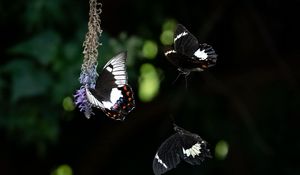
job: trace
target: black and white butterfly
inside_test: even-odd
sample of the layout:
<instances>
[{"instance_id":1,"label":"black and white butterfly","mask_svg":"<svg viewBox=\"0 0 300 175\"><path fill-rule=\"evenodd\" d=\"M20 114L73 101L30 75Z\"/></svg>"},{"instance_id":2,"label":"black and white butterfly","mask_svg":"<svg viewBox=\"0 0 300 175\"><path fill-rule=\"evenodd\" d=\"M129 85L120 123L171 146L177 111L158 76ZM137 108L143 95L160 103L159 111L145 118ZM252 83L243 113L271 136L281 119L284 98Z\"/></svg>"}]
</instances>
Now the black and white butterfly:
<instances>
[{"instance_id":1,"label":"black and white butterfly","mask_svg":"<svg viewBox=\"0 0 300 175\"><path fill-rule=\"evenodd\" d=\"M193 35L182 25L178 24L176 29L174 33L174 44L169 48L164 51L165 55L170 62L177 67L179 71L187 76L190 72L195 71L203 71L208 68L216 64L217 59L217 55L214 50L211 46L205 43L200 45L197 38Z\"/></svg>"},{"instance_id":2,"label":"black and white butterfly","mask_svg":"<svg viewBox=\"0 0 300 175\"><path fill-rule=\"evenodd\" d=\"M210 150L207 147L207 142L202 139L199 135L192 133L181 128L174 124L174 130L177 132L171 136L162 143L155 155L153 162L153 170L155 175L159 175L164 173L176 167L180 163L181 159L188 163L192 165L198 165L202 163L206 158L211 158Z\"/></svg>"},{"instance_id":3,"label":"black and white butterfly","mask_svg":"<svg viewBox=\"0 0 300 175\"><path fill-rule=\"evenodd\" d=\"M132 89L128 83L128 79L127 75L125 61L126 63L127 54L126 52L122 52L117 55L108 61L104 67L97 80L96 83L95 89L90 88L86 88L86 95L89 102L95 107L102 109L107 116L113 119L118 120L124 120L128 113L130 113L135 107L135 102Z\"/></svg>"}]
</instances>

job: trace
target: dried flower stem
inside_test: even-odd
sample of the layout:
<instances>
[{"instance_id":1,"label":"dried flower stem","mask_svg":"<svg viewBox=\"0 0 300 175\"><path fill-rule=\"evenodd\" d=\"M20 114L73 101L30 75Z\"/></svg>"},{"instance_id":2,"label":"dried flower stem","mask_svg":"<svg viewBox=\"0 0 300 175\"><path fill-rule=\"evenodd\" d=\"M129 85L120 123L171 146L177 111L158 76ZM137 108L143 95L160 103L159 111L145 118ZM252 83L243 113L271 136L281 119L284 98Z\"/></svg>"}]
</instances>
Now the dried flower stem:
<instances>
[{"instance_id":1,"label":"dried flower stem","mask_svg":"<svg viewBox=\"0 0 300 175\"><path fill-rule=\"evenodd\" d=\"M100 17L102 4L97 2L97 0L90 0L90 10L89 14L88 31L85 37L85 42L84 40L83 45L84 51L83 49L84 58L83 63L81 68L82 72L84 75L80 81L83 84L87 84L92 87L95 83L97 77L97 73L94 75L92 75L96 68L98 63L97 61L98 55L98 46L102 44L99 42L99 38L101 35L102 31L100 25L101 22ZM91 78L90 79L90 80L86 78L87 77Z\"/></svg>"},{"instance_id":2,"label":"dried flower stem","mask_svg":"<svg viewBox=\"0 0 300 175\"><path fill-rule=\"evenodd\" d=\"M85 37L83 44L83 52L84 56L83 63L81 69L81 73L79 79L81 86L79 90L77 90L74 96L75 100L75 103L79 108L81 112L84 112L85 116L88 118L93 114L91 105L87 99L85 91L85 88L95 88L96 80L98 76L97 72L98 56L98 46L102 44L99 42L99 38L102 32L100 25L101 22L100 17L102 4L97 2L97 0L89 0L90 7L88 27L88 31Z\"/></svg>"}]
</instances>

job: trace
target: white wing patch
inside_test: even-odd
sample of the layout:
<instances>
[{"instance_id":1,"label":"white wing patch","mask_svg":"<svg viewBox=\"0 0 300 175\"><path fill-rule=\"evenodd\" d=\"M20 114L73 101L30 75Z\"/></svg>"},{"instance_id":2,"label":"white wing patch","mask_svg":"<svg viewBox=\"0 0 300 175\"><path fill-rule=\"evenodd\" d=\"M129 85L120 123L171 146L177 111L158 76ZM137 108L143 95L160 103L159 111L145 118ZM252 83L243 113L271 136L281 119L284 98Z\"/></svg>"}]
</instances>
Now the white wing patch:
<instances>
[{"instance_id":1,"label":"white wing patch","mask_svg":"<svg viewBox=\"0 0 300 175\"><path fill-rule=\"evenodd\" d=\"M166 164L159 158L158 154L156 154L155 156L155 160L156 158L158 162L159 163L165 167L167 169L168 168Z\"/></svg>"},{"instance_id":2,"label":"white wing patch","mask_svg":"<svg viewBox=\"0 0 300 175\"><path fill-rule=\"evenodd\" d=\"M110 101L105 101L101 102L96 99L88 89L87 87L86 89L86 95L89 102L94 106L98 108L105 108L109 109L122 97L122 93L121 92L118 88L114 88L111 90L110 97Z\"/></svg>"},{"instance_id":3,"label":"white wing patch","mask_svg":"<svg viewBox=\"0 0 300 175\"><path fill-rule=\"evenodd\" d=\"M165 53L166 57L167 55L172 53L176 53L176 51L174 50L168 50L170 51L166 51Z\"/></svg>"},{"instance_id":4,"label":"white wing patch","mask_svg":"<svg viewBox=\"0 0 300 175\"><path fill-rule=\"evenodd\" d=\"M126 80L116 80L115 83L119 85L117 86L124 86L122 85L126 84Z\"/></svg>"},{"instance_id":5,"label":"white wing patch","mask_svg":"<svg viewBox=\"0 0 300 175\"><path fill-rule=\"evenodd\" d=\"M112 72L113 69L110 67L106 67L106 70L110 72Z\"/></svg>"},{"instance_id":6,"label":"white wing patch","mask_svg":"<svg viewBox=\"0 0 300 175\"><path fill-rule=\"evenodd\" d=\"M110 96L110 101L104 101L102 102L104 107L108 109L110 109L122 96L122 95L121 91L117 88L113 88L111 91Z\"/></svg>"},{"instance_id":7,"label":"white wing patch","mask_svg":"<svg viewBox=\"0 0 300 175\"><path fill-rule=\"evenodd\" d=\"M174 42L180 38L188 34L188 33L184 31L185 32L183 32L179 34L174 38Z\"/></svg>"},{"instance_id":8,"label":"white wing patch","mask_svg":"<svg viewBox=\"0 0 300 175\"><path fill-rule=\"evenodd\" d=\"M113 77L117 80L125 80L126 78L126 76L122 75L118 75Z\"/></svg>"},{"instance_id":9,"label":"white wing patch","mask_svg":"<svg viewBox=\"0 0 300 175\"><path fill-rule=\"evenodd\" d=\"M114 71L124 71L124 67L114 67Z\"/></svg>"},{"instance_id":10,"label":"white wing patch","mask_svg":"<svg viewBox=\"0 0 300 175\"><path fill-rule=\"evenodd\" d=\"M116 75L125 75L125 71L115 71L111 74Z\"/></svg>"},{"instance_id":11,"label":"white wing patch","mask_svg":"<svg viewBox=\"0 0 300 175\"><path fill-rule=\"evenodd\" d=\"M201 147L200 143L198 143L194 144L191 148L184 150L186 149L182 148L183 150L183 155L184 153L187 157L192 156L193 158L201 153Z\"/></svg>"},{"instance_id":12,"label":"white wing patch","mask_svg":"<svg viewBox=\"0 0 300 175\"><path fill-rule=\"evenodd\" d=\"M206 60L208 56L206 52L205 53L205 49L201 50L199 49L194 53L194 57L195 56L201 60Z\"/></svg>"}]
</instances>

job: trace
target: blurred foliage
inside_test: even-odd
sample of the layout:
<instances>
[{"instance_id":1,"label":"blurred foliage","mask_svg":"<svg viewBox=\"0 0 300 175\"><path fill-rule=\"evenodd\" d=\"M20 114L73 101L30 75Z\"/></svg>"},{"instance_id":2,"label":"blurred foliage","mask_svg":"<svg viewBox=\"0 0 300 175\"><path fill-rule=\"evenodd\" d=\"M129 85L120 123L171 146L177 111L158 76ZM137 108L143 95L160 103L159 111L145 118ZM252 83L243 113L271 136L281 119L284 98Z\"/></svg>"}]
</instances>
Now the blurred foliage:
<instances>
[{"instance_id":1,"label":"blurred foliage","mask_svg":"<svg viewBox=\"0 0 300 175\"><path fill-rule=\"evenodd\" d=\"M217 143L215 147L215 156L216 158L221 160L225 159L228 153L229 147L228 143L226 141L222 140L221 140L218 142Z\"/></svg>"},{"instance_id":2,"label":"blurred foliage","mask_svg":"<svg viewBox=\"0 0 300 175\"><path fill-rule=\"evenodd\" d=\"M5 110L6 116L1 120L2 126L8 130L11 135L19 136L15 139L22 140L28 144L36 144L39 148L42 144L43 151L49 142L56 142L59 131L59 122L63 119L60 113L64 111L73 111L74 105L70 96L79 85L78 78L82 61L81 48L80 46L82 41L79 40L63 41L60 35L53 31L45 31L17 44L8 50L8 55L12 56L12 60L1 66L1 75L6 79L0 81L0 88L4 90L1 94L5 94L8 103L1 106L10 105ZM136 58L142 55L141 50L144 52L144 58L149 57L154 58L157 53L157 48L156 44L136 36L132 36L128 37L126 33L121 33L118 38L111 38L103 41L103 47L100 47L100 64L98 70L102 69L103 64L115 54L123 50L128 50L128 59L127 63L128 67L134 66ZM104 33L104 40L107 35ZM144 46L147 49L140 49Z\"/></svg>"},{"instance_id":3,"label":"blurred foliage","mask_svg":"<svg viewBox=\"0 0 300 175\"><path fill-rule=\"evenodd\" d=\"M73 175L72 169L69 165L65 164L63 165L61 165L56 168L51 174L52 175Z\"/></svg>"},{"instance_id":4,"label":"blurred foliage","mask_svg":"<svg viewBox=\"0 0 300 175\"><path fill-rule=\"evenodd\" d=\"M152 41L145 41L144 45L143 46L143 50L142 48L143 55L145 58L152 59L156 57L158 52L158 47L156 43Z\"/></svg>"},{"instance_id":5,"label":"blurred foliage","mask_svg":"<svg viewBox=\"0 0 300 175\"><path fill-rule=\"evenodd\" d=\"M176 28L177 23L174 19L170 19L165 21L162 27L162 32L160 36L160 40L163 45L172 45L173 43L173 39L174 31Z\"/></svg>"},{"instance_id":6,"label":"blurred foliage","mask_svg":"<svg viewBox=\"0 0 300 175\"><path fill-rule=\"evenodd\" d=\"M56 142L59 131L59 125L62 109L61 105L64 96L70 95L78 83L76 82L79 72L78 68L80 65L80 54L76 57L70 55L70 49L76 52L81 48L74 49L76 43L69 43L63 44L60 37L55 31L46 31L36 35L29 39L19 43L7 50L12 60L1 66L2 76L5 77L6 82L2 93L5 94L6 102L1 106L6 106L3 118L0 124L9 131L8 133L14 135L18 140L27 144L35 144L39 151L45 152L46 144Z\"/></svg>"},{"instance_id":7,"label":"blurred foliage","mask_svg":"<svg viewBox=\"0 0 300 175\"><path fill-rule=\"evenodd\" d=\"M75 105L71 97L65 97L63 100L63 106L66 111L73 111L75 109Z\"/></svg>"},{"instance_id":8,"label":"blurred foliage","mask_svg":"<svg viewBox=\"0 0 300 175\"><path fill-rule=\"evenodd\" d=\"M140 74L141 74L139 78L139 90L138 94L141 101L146 102L153 100L153 98L157 95L158 95L160 85L160 81L159 77L158 72L155 67L152 64L146 63L140 67Z\"/></svg>"}]
</instances>

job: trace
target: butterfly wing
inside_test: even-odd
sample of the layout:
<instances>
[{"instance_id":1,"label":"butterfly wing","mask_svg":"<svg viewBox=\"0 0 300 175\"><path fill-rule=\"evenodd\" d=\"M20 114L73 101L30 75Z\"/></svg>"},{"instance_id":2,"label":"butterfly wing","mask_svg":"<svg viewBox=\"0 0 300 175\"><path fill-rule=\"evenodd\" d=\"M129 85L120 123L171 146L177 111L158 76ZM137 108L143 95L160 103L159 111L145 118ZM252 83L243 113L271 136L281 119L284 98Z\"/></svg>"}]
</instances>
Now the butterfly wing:
<instances>
[{"instance_id":1,"label":"butterfly wing","mask_svg":"<svg viewBox=\"0 0 300 175\"><path fill-rule=\"evenodd\" d=\"M199 165L207 158L211 158L210 150L207 147L207 142L202 139L201 138L201 137L197 135L192 133L187 133L189 134L184 134L180 137L181 139L181 147L180 156L183 160L192 165Z\"/></svg>"},{"instance_id":2,"label":"butterfly wing","mask_svg":"<svg viewBox=\"0 0 300 175\"><path fill-rule=\"evenodd\" d=\"M174 43L173 48L170 48L166 49L165 54L168 60L177 67L181 71L187 73L187 74L192 71L202 71L216 64L217 59L217 55L214 50L211 46L205 43L203 44L199 44L197 38L188 31L183 25L179 24L178 24L174 34Z\"/></svg>"},{"instance_id":3,"label":"butterfly wing","mask_svg":"<svg viewBox=\"0 0 300 175\"><path fill-rule=\"evenodd\" d=\"M176 133L163 142L156 153L156 154L153 161L153 171L155 175L159 175L164 173L176 167L180 162L180 156L178 153L178 149L179 139L178 141L179 134Z\"/></svg>"},{"instance_id":4,"label":"butterfly wing","mask_svg":"<svg viewBox=\"0 0 300 175\"><path fill-rule=\"evenodd\" d=\"M192 165L198 165L202 163L206 158L211 158L210 152L207 146L207 142L202 139L198 135L185 130L181 128L174 124L174 130L178 133L176 133L170 137L165 141L162 144L159 148L154 158L153 163L153 170L155 175L159 175L164 173L174 168L179 164L181 159L188 163Z\"/></svg>"},{"instance_id":5,"label":"butterfly wing","mask_svg":"<svg viewBox=\"0 0 300 175\"><path fill-rule=\"evenodd\" d=\"M167 59L167 60L177 67L179 69L184 72L184 69L195 66L190 64L193 62L189 61L190 58L178 52L172 48L168 48L164 50L166 51L164 52Z\"/></svg>"},{"instance_id":6,"label":"butterfly wing","mask_svg":"<svg viewBox=\"0 0 300 175\"><path fill-rule=\"evenodd\" d=\"M188 57L192 57L194 54L199 48L199 44L197 38L186 29L183 25L179 24L178 24L176 29L174 33L174 50L178 51L177 52L182 54Z\"/></svg>"},{"instance_id":7,"label":"butterfly wing","mask_svg":"<svg viewBox=\"0 0 300 175\"><path fill-rule=\"evenodd\" d=\"M196 58L196 60L201 61L207 62L206 63L208 68L209 67L214 66L216 64L217 58L218 55L216 54L214 49L209 45L205 43L199 45L199 49L194 53L194 58Z\"/></svg>"},{"instance_id":8,"label":"butterfly wing","mask_svg":"<svg viewBox=\"0 0 300 175\"><path fill-rule=\"evenodd\" d=\"M94 106L102 109L108 117L118 120L124 120L127 114L134 109L135 105L132 89L128 83L126 68L125 64L127 56L126 52L121 52L110 60L107 63L104 67L97 80L95 89L90 89L92 88L87 89L87 96L90 103Z\"/></svg>"},{"instance_id":9,"label":"butterfly wing","mask_svg":"<svg viewBox=\"0 0 300 175\"><path fill-rule=\"evenodd\" d=\"M206 60L200 60L196 58L186 56L178 52L171 48L169 48L169 49L165 51L165 55L168 60L169 61L179 69L180 71L188 73L188 72L193 71L202 71L209 67L210 67L210 62L209 62Z\"/></svg>"},{"instance_id":10,"label":"butterfly wing","mask_svg":"<svg viewBox=\"0 0 300 175\"><path fill-rule=\"evenodd\" d=\"M180 157L188 163L192 164L193 165L198 165L202 163L200 162L203 162L205 158L211 158L210 151L207 147L207 142L202 139L199 135L192 133L174 124L174 129L180 136L180 142L179 140L180 146L179 150L180 149L179 153Z\"/></svg>"}]
</instances>

